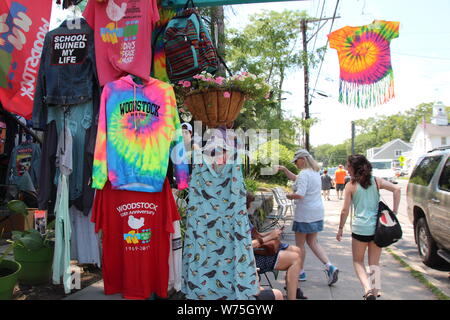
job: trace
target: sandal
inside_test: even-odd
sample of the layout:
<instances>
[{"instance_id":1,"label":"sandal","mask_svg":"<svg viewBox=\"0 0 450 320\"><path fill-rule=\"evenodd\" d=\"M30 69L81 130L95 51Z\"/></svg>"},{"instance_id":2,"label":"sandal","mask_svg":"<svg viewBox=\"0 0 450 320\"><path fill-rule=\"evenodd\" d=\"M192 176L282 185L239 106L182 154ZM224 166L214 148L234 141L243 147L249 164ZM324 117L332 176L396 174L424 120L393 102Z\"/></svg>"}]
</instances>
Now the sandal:
<instances>
[{"instance_id":1,"label":"sandal","mask_svg":"<svg viewBox=\"0 0 450 320\"><path fill-rule=\"evenodd\" d=\"M373 294L372 290L370 290L363 296L364 300L376 300L376 296Z\"/></svg>"},{"instance_id":2,"label":"sandal","mask_svg":"<svg viewBox=\"0 0 450 320\"><path fill-rule=\"evenodd\" d=\"M296 299L305 300L309 298L305 296L304 295L301 289L299 288L297 288ZM286 286L285 288L284 286L284 290L287 292Z\"/></svg>"}]
</instances>

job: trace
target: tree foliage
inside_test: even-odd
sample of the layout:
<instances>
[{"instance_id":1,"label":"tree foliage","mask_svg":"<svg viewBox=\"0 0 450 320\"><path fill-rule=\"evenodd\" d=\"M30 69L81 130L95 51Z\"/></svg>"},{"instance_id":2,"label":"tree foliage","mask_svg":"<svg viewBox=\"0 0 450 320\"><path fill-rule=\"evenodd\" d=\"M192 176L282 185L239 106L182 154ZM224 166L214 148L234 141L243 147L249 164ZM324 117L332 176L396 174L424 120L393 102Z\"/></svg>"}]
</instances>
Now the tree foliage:
<instances>
[{"instance_id":1,"label":"tree foliage","mask_svg":"<svg viewBox=\"0 0 450 320\"><path fill-rule=\"evenodd\" d=\"M313 121L306 123L298 118L290 116L281 109L282 96L287 93L283 88L288 73L302 68L305 57L301 45L301 34L300 23L301 19L309 18L305 11L294 11L286 10L282 12L266 11L249 17L250 23L241 30L233 29L226 29L226 51L227 62L233 72L246 71L259 75L264 75L267 81L273 88L272 99L265 101L247 101L236 123L237 126L248 128L280 129L280 143L295 150L300 143L298 135L303 128L309 129L314 123ZM307 58L311 68L317 65L325 48L320 48L308 54Z\"/></svg>"},{"instance_id":2,"label":"tree foliage","mask_svg":"<svg viewBox=\"0 0 450 320\"><path fill-rule=\"evenodd\" d=\"M432 115L432 109L433 103L422 103L416 107L390 116L383 115L355 121L355 127L356 131L355 138L355 153L365 154L368 149L375 147L379 147L386 143L398 138L409 143L416 126L424 120L429 123ZM339 164L345 164L347 156L351 154L351 138L341 144L334 146L327 144L318 146L313 149L313 153L318 161L323 162L324 166L335 166Z\"/></svg>"}]
</instances>

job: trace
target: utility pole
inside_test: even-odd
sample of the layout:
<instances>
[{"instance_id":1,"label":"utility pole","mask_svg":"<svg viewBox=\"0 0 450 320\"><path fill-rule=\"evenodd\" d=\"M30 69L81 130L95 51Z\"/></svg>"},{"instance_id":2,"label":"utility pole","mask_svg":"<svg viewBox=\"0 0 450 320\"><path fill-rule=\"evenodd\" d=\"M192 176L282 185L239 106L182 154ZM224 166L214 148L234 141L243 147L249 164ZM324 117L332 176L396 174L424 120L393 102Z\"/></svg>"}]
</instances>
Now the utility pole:
<instances>
[{"instance_id":1,"label":"utility pole","mask_svg":"<svg viewBox=\"0 0 450 320\"><path fill-rule=\"evenodd\" d=\"M351 149L352 155L355 154L355 125L354 121L351 121Z\"/></svg>"},{"instance_id":2,"label":"utility pole","mask_svg":"<svg viewBox=\"0 0 450 320\"><path fill-rule=\"evenodd\" d=\"M306 35L307 29L307 23L312 22L317 22L340 18L335 16L331 18L313 19L301 19L301 26L303 49L303 58L304 80L304 110L305 114L304 119L307 121L310 117L309 107L311 103L309 96L309 63L307 47L308 41L314 37L312 37L308 40ZM310 149L310 140L309 129L311 128L305 128L305 149L309 151Z\"/></svg>"},{"instance_id":3,"label":"utility pole","mask_svg":"<svg viewBox=\"0 0 450 320\"><path fill-rule=\"evenodd\" d=\"M303 46L303 58L304 80L304 109L305 115L304 117L306 121L310 118L309 109L310 102L309 95L309 65L308 61L307 42L306 34L307 26L307 20L302 18L301 23L302 38ZM310 150L309 135L309 128L305 128L305 149L309 151Z\"/></svg>"}]
</instances>

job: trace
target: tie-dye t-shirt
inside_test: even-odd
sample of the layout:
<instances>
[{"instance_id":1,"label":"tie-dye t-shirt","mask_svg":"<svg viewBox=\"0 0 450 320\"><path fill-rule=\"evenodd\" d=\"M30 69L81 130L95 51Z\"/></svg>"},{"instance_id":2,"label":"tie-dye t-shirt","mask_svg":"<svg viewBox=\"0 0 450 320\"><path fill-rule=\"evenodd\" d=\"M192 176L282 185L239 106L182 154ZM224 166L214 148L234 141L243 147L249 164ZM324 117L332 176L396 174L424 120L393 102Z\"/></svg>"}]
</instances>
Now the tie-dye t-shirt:
<instances>
[{"instance_id":1,"label":"tie-dye t-shirt","mask_svg":"<svg viewBox=\"0 0 450 320\"><path fill-rule=\"evenodd\" d=\"M178 187L180 190L188 187L188 167L185 157L185 148L173 89L171 85L156 79L151 78L149 82L142 84L136 84L130 75L106 84L102 92L96 145L95 149L92 188L102 189L108 179L114 189L148 192L161 192L167 173L169 157L173 160Z\"/></svg>"}]
</instances>

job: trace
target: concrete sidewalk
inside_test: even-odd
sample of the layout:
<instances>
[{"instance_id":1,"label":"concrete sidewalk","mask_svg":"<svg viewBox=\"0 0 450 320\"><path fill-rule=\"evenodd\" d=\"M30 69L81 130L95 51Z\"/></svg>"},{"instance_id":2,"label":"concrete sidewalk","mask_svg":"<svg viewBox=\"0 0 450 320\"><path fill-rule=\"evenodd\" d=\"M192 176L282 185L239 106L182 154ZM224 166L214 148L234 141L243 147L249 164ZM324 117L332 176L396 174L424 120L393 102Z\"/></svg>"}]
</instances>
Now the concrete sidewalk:
<instances>
[{"instance_id":1,"label":"concrete sidewalk","mask_svg":"<svg viewBox=\"0 0 450 320\"><path fill-rule=\"evenodd\" d=\"M340 243L335 238L339 223L342 201L336 200L334 196L333 200L324 202L326 210L324 231L319 234L318 239L332 263L339 268L339 281L330 287L327 283L327 277L322 264L308 247L304 267L307 274L307 281L299 283L304 294L311 300L361 300L364 293L353 267L351 249L351 233L348 220L344 232L344 237ZM381 276L381 295L380 300L437 300L434 294L418 281L384 249L380 260ZM287 218L283 242L295 245L295 237L291 229L292 217ZM283 293L285 272L280 272L275 281L272 273L267 273L274 288L280 289ZM263 276L261 284L268 284Z\"/></svg>"},{"instance_id":2,"label":"concrete sidewalk","mask_svg":"<svg viewBox=\"0 0 450 320\"><path fill-rule=\"evenodd\" d=\"M327 278L322 264L307 247L305 269L307 276L307 282L299 282L304 294L311 300L361 300L364 293L357 278L353 268L351 252L351 242L349 221L345 229L343 241L339 242L334 238L339 223L340 207L343 201L334 200L325 202L326 211L325 230L319 234L319 241L333 264L340 269L338 282L331 287L327 285ZM387 252L383 250L380 264L381 270L381 300L434 300L438 299L427 288L411 276L410 272L404 268ZM121 294L105 296L103 292L103 282L100 281L67 297L66 300L122 300ZM274 288L280 289L285 294L284 283L285 272L280 271L276 280L271 272L267 274ZM290 244L295 244L294 234L291 230L292 219L290 215L287 220L283 241ZM262 286L267 285L266 277L262 276L261 281Z\"/></svg>"}]
</instances>

